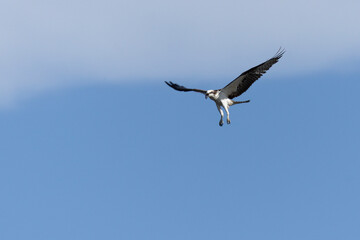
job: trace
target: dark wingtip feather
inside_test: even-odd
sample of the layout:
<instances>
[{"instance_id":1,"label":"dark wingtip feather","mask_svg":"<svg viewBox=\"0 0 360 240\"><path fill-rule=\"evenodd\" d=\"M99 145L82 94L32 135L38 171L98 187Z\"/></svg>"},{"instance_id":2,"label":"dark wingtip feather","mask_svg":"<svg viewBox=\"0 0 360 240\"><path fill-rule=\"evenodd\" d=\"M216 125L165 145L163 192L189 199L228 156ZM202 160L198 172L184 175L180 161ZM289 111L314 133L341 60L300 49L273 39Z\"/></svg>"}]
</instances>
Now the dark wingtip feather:
<instances>
[{"instance_id":1,"label":"dark wingtip feather","mask_svg":"<svg viewBox=\"0 0 360 240\"><path fill-rule=\"evenodd\" d=\"M170 82L164 81L169 87L176 89L176 87L179 85L172 83L174 82L168 81Z\"/></svg>"},{"instance_id":2,"label":"dark wingtip feather","mask_svg":"<svg viewBox=\"0 0 360 240\"><path fill-rule=\"evenodd\" d=\"M185 92L193 90L194 89L188 89L185 87L177 84L170 81L169 82L165 81L165 82L167 85L175 90L179 91L183 91Z\"/></svg>"},{"instance_id":3,"label":"dark wingtip feather","mask_svg":"<svg viewBox=\"0 0 360 240\"><path fill-rule=\"evenodd\" d=\"M281 58L286 51L284 48L280 47L278 51L276 53L273 58L277 59L277 60Z\"/></svg>"}]
</instances>

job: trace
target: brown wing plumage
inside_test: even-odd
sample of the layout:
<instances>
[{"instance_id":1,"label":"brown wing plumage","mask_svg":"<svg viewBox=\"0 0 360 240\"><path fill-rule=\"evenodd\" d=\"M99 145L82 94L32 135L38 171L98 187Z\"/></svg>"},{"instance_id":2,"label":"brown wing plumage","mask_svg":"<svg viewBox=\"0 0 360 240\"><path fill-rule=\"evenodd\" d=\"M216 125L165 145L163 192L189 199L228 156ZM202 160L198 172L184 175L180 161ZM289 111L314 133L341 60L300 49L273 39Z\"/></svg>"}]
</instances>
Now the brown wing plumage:
<instances>
[{"instance_id":1,"label":"brown wing plumage","mask_svg":"<svg viewBox=\"0 0 360 240\"><path fill-rule=\"evenodd\" d=\"M198 89L193 89L187 88L183 86L179 85L175 83L165 81L166 84L172 88L178 91L181 91L186 92L191 91L198 92L204 94L208 91L204 90Z\"/></svg>"},{"instance_id":2,"label":"brown wing plumage","mask_svg":"<svg viewBox=\"0 0 360 240\"><path fill-rule=\"evenodd\" d=\"M269 70L271 66L277 62L282 57L285 52L286 51L280 48L276 54L270 59L261 64L250 69L246 71L239 76L221 90L223 92L228 95L229 98L231 99L239 96L243 93L258 79L268 70Z\"/></svg>"}]
</instances>

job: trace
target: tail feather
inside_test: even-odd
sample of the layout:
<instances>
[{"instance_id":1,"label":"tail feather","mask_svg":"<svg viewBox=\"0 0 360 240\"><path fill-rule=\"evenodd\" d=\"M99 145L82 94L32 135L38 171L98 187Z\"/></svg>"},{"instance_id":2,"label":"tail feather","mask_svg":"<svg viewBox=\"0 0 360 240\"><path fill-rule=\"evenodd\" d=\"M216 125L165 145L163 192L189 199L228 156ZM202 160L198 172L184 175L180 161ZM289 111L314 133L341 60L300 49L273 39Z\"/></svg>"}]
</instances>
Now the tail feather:
<instances>
[{"instance_id":1,"label":"tail feather","mask_svg":"<svg viewBox=\"0 0 360 240\"><path fill-rule=\"evenodd\" d=\"M243 103L247 103L251 101L249 100L245 100L247 101L233 101L233 104L232 105Z\"/></svg>"}]
</instances>

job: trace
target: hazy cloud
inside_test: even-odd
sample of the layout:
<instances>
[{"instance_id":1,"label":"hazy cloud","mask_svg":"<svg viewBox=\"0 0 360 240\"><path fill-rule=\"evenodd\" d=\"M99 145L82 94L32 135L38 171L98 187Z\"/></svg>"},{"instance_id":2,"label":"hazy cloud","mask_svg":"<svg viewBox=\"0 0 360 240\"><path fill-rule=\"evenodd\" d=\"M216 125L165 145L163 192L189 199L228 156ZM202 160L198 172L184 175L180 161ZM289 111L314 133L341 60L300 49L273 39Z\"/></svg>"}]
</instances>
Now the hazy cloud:
<instances>
[{"instance_id":1,"label":"hazy cloud","mask_svg":"<svg viewBox=\"0 0 360 240\"><path fill-rule=\"evenodd\" d=\"M289 75L322 69L352 58L358 58L360 54L360 33L358 29L360 2L356 1L265 1L193 1L167 1L163 0L147 1L109 1L73 0L69 1L43 0L5 0L0 3L0 27L1 31L0 46L0 105L6 105L22 97L47 89L96 82L150 81L156 79L184 79L193 78L213 80L220 77L232 77L272 56L281 45L288 51L280 69L273 73Z\"/></svg>"}]
</instances>

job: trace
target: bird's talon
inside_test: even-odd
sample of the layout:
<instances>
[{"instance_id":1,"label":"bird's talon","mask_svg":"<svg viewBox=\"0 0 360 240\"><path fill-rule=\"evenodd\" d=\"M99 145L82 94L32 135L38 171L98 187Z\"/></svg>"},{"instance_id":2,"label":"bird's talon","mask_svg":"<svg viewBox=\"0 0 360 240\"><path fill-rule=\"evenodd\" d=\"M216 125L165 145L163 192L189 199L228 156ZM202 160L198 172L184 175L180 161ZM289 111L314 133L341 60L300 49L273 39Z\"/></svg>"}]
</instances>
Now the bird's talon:
<instances>
[{"instance_id":1,"label":"bird's talon","mask_svg":"<svg viewBox=\"0 0 360 240\"><path fill-rule=\"evenodd\" d=\"M229 120L227 120L227 124L230 124L232 122Z\"/></svg>"},{"instance_id":2,"label":"bird's talon","mask_svg":"<svg viewBox=\"0 0 360 240\"><path fill-rule=\"evenodd\" d=\"M219 124L219 126L223 126L223 121L220 121Z\"/></svg>"}]
</instances>

